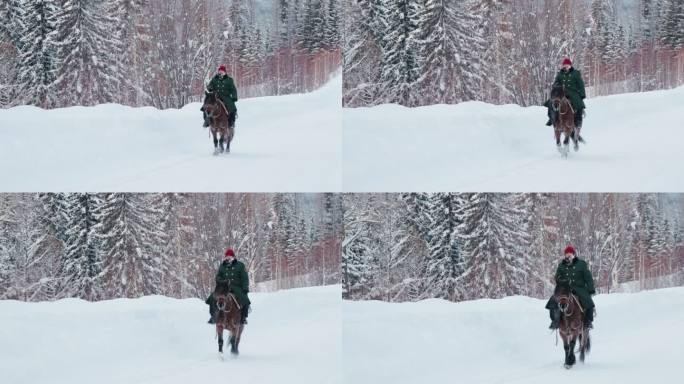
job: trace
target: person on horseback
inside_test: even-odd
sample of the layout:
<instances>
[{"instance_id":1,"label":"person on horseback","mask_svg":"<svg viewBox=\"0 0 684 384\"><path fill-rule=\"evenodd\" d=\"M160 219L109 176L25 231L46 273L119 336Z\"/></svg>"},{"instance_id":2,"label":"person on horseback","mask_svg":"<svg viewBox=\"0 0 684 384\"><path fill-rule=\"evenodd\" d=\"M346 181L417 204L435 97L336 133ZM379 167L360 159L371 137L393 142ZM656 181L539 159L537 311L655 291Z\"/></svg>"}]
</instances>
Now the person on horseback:
<instances>
[{"instance_id":1,"label":"person on horseback","mask_svg":"<svg viewBox=\"0 0 684 384\"><path fill-rule=\"evenodd\" d=\"M587 328L591 329L593 320L594 304L591 295L595 294L594 282L590 271L585 261L577 258L575 248L569 244L564 251L564 258L558 266L555 274L556 292L559 290L559 282L566 282L570 287L572 291L578 298L584 312L584 321ZM549 329L558 329L560 321L561 313L558 304L552 295L545 307L550 310L550 315L552 322Z\"/></svg>"},{"instance_id":2,"label":"person on horseback","mask_svg":"<svg viewBox=\"0 0 684 384\"><path fill-rule=\"evenodd\" d=\"M244 264L236 259L234 251L229 247L226 251L222 262L215 277L216 285L214 292L231 293L234 295L241 309L241 318L242 324L247 324L247 318L249 311L250 301L248 297L249 287L249 278ZM216 320L215 317L217 310L216 300L213 293L205 302L209 307L211 317L208 323L214 324Z\"/></svg>"},{"instance_id":3,"label":"person on horseback","mask_svg":"<svg viewBox=\"0 0 684 384\"><path fill-rule=\"evenodd\" d=\"M582 128L583 112L586 107L583 100L586 98L585 87L580 71L576 69L572 66L572 62L568 57L563 59L562 66L557 75L553 84L553 88L559 88L563 90L570 100L574 110L574 120L576 128ZM549 119L545 125L551 126L559 116L554 109L551 100L547 100L544 104L548 109L548 113ZM580 136L579 141L584 142Z\"/></svg>"},{"instance_id":4,"label":"person on horseback","mask_svg":"<svg viewBox=\"0 0 684 384\"><path fill-rule=\"evenodd\" d=\"M233 78L227 75L226 65L221 65L218 70L218 72L207 85L206 90L209 93L216 93L218 99L222 102L229 114L229 125L233 128L237 115L237 110L235 104L238 100L237 92ZM204 114L204 127L208 127L211 122L204 110L204 106L200 109Z\"/></svg>"}]
</instances>

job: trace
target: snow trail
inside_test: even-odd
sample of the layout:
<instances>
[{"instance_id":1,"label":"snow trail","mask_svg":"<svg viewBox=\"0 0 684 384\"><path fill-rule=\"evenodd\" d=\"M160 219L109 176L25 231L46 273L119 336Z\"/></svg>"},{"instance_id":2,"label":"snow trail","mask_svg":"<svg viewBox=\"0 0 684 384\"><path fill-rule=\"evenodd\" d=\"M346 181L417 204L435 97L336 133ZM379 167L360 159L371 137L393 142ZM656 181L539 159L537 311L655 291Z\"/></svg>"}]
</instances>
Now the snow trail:
<instances>
[{"instance_id":1,"label":"snow trail","mask_svg":"<svg viewBox=\"0 0 684 384\"><path fill-rule=\"evenodd\" d=\"M150 296L137 299L119 299L91 303L76 299L67 299L54 302L28 303L13 301L0 301L0 367L3 383L14 384L47 383L144 383L175 384L226 382L246 384L251 383L341 384L341 316L340 285L298 289L269 293L252 293L253 309L240 346L240 356L235 360L227 353L223 362L219 360L214 326L207 324L208 308L203 301L196 299L179 300L160 296Z\"/></svg>"},{"instance_id":2,"label":"snow trail","mask_svg":"<svg viewBox=\"0 0 684 384\"><path fill-rule=\"evenodd\" d=\"M507 383L545 384L604 383L640 384L644 382L676 382L681 375L680 366L684 358L684 331L684 288L680 287L629 294L596 295L597 314L592 333L592 349L584 364L579 363L570 370L564 369L562 339L555 346L555 335L547 328L550 322L544 300L518 296L495 300L486 299L457 303L434 299L413 303L355 302L345 301L343 305L344 327L343 334L344 376L345 382L358 384L389 383Z\"/></svg>"},{"instance_id":3,"label":"snow trail","mask_svg":"<svg viewBox=\"0 0 684 384\"><path fill-rule=\"evenodd\" d=\"M338 75L322 88L311 93L246 99L238 101L238 119L231 154L213 157L213 143L208 129L203 129L199 102L190 104L178 110L158 110L152 107L134 108L113 104L45 110L30 106L17 107L0 111L0 177L3 192L37 192L52 191L75 192L110 191L143 192L245 192L321 192L340 191L342 187L341 76Z\"/></svg>"},{"instance_id":4,"label":"snow trail","mask_svg":"<svg viewBox=\"0 0 684 384\"><path fill-rule=\"evenodd\" d=\"M576 154L571 148L569 159L562 159L556 148L553 129L544 125L547 119L546 109L542 107L523 108L516 105L497 106L480 102L469 102L456 105L435 105L411 109L395 105L344 110L344 187L346 192L441 192L446 191L483 192L676 192L684 190L684 178L679 177L684 159L684 86L672 90L616 95L586 100L588 114L581 134L587 141Z\"/></svg>"}]
</instances>

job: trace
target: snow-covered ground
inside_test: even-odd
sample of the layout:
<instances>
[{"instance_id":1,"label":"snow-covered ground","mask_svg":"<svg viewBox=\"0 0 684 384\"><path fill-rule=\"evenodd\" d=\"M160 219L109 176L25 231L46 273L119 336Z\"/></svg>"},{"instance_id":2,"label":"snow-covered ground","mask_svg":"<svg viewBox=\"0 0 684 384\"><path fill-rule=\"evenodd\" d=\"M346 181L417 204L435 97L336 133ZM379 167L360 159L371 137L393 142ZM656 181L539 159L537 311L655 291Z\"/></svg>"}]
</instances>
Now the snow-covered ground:
<instances>
[{"instance_id":1,"label":"snow-covered ground","mask_svg":"<svg viewBox=\"0 0 684 384\"><path fill-rule=\"evenodd\" d=\"M0 300L0 382L7 384L58 383L72 384L83 383L147 383L172 384L176 383L305 384L341 384L341 286L330 286L251 294L253 308L240 348L240 358L219 360L214 327L205 323L208 318L207 306L199 299L179 300L156 296L133 299L121 299L92 303L74 299L40 303L28 303Z\"/></svg>"},{"instance_id":2,"label":"snow-covered ground","mask_svg":"<svg viewBox=\"0 0 684 384\"><path fill-rule=\"evenodd\" d=\"M208 130L202 128L202 116L199 103L190 104L179 110L158 110L150 107L134 108L111 104L88 107L73 107L47 111L28 106L0 110L0 189L4 192L84 191L167 192L173 191L202 192L323 192L340 191L342 187L342 167L341 76L338 75L320 90L306 94L246 99L238 101L239 115L231 155L213 157L213 143Z\"/></svg>"},{"instance_id":3,"label":"snow-covered ground","mask_svg":"<svg viewBox=\"0 0 684 384\"><path fill-rule=\"evenodd\" d=\"M436 105L410 109L395 105L388 105L344 110L344 190L350 192L403 192L408 191L431 192L448 191L533 192L675 192L684 190L684 178L680 177L684 158L684 87L670 90L600 97L586 100L588 115L581 133L588 143L577 153L571 152L568 159L562 159L556 148L552 127L546 127L546 109L542 107L523 108L515 105L496 106L479 102L469 102L456 105Z\"/></svg>"},{"instance_id":4,"label":"snow-covered ground","mask_svg":"<svg viewBox=\"0 0 684 384\"><path fill-rule=\"evenodd\" d=\"M343 341L344 379L346 383L365 384L390 383L396 384L433 383L511 383L540 384L669 383L681 381L681 365L684 358L684 288L672 288L629 294L596 295L597 314L592 333L592 349L584 364L580 363L570 370L563 369L564 354L561 339L555 346L555 335L548 330L549 320L544 301L525 297L511 297L499 300L483 300L455 303L434 299L415 303L343 302Z\"/></svg>"}]
</instances>

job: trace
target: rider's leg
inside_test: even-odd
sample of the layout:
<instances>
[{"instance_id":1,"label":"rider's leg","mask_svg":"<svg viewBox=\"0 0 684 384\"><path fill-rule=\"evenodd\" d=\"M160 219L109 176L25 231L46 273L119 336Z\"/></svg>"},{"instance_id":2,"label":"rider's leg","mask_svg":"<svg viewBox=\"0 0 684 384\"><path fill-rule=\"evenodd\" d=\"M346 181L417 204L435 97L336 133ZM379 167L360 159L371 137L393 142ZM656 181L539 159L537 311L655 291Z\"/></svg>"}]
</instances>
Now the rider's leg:
<instances>
[{"instance_id":1,"label":"rider's leg","mask_svg":"<svg viewBox=\"0 0 684 384\"><path fill-rule=\"evenodd\" d=\"M236 117L237 113L238 112L234 111L229 114L229 126L232 127L235 125Z\"/></svg>"},{"instance_id":2,"label":"rider's leg","mask_svg":"<svg viewBox=\"0 0 684 384\"><path fill-rule=\"evenodd\" d=\"M585 312L585 320L586 326L587 328L592 329L593 327L593 321L594 307L589 307Z\"/></svg>"},{"instance_id":3,"label":"rider's leg","mask_svg":"<svg viewBox=\"0 0 684 384\"><path fill-rule=\"evenodd\" d=\"M554 123L555 119L555 111L553 110L552 103L549 101L548 100L545 104L547 107L547 114L549 119L546 124L547 126L551 126Z\"/></svg>"},{"instance_id":4,"label":"rider's leg","mask_svg":"<svg viewBox=\"0 0 684 384\"><path fill-rule=\"evenodd\" d=\"M574 119L575 125L578 132L581 130L583 122L583 113L584 113L583 109L579 109L575 114ZM581 134L579 134L578 139L579 142L584 143L584 139L582 138Z\"/></svg>"},{"instance_id":5,"label":"rider's leg","mask_svg":"<svg viewBox=\"0 0 684 384\"><path fill-rule=\"evenodd\" d=\"M215 323L215 315L217 311L216 304L216 302L212 294L206 301L207 304L209 304L210 319L209 319L208 323L213 324Z\"/></svg>"},{"instance_id":6,"label":"rider's leg","mask_svg":"<svg viewBox=\"0 0 684 384\"><path fill-rule=\"evenodd\" d=\"M559 327L560 317L561 314L558 305L553 296L547 301L546 308L550 311L549 313L551 321L550 329L556 329Z\"/></svg>"},{"instance_id":7,"label":"rider's leg","mask_svg":"<svg viewBox=\"0 0 684 384\"><path fill-rule=\"evenodd\" d=\"M243 324L247 324L247 318L249 311L249 303L241 308L241 323Z\"/></svg>"}]
</instances>

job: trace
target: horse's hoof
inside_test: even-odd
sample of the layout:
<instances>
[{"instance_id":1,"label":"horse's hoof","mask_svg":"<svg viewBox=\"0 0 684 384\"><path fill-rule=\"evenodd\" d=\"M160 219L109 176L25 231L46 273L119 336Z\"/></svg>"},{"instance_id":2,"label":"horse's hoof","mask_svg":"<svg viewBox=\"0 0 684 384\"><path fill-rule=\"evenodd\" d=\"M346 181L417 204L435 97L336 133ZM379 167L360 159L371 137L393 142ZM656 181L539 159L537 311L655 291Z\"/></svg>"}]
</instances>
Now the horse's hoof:
<instances>
[{"instance_id":1,"label":"horse's hoof","mask_svg":"<svg viewBox=\"0 0 684 384\"><path fill-rule=\"evenodd\" d=\"M566 364L564 364L565 369L571 369L572 367L572 365Z\"/></svg>"}]
</instances>

